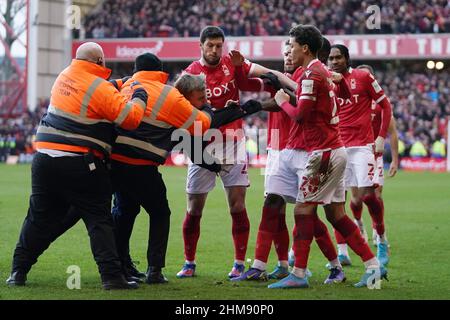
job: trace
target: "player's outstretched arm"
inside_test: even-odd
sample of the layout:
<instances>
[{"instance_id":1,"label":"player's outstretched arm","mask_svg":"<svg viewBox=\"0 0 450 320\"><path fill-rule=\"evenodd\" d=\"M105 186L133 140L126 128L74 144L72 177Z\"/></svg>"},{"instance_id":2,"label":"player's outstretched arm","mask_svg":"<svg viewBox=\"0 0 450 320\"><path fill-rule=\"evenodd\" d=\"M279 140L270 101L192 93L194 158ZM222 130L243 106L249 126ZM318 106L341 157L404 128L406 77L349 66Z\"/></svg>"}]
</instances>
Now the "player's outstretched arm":
<instances>
[{"instance_id":1,"label":"player's outstretched arm","mask_svg":"<svg viewBox=\"0 0 450 320\"><path fill-rule=\"evenodd\" d=\"M266 74L270 72L276 75L280 81L283 86L289 88L294 91L297 89L297 83L282 73L276 70L269 69L265 67L258 64L253 63L251 72L250 77L259 77L264 74Z\"/></svg>"}]
</instances>

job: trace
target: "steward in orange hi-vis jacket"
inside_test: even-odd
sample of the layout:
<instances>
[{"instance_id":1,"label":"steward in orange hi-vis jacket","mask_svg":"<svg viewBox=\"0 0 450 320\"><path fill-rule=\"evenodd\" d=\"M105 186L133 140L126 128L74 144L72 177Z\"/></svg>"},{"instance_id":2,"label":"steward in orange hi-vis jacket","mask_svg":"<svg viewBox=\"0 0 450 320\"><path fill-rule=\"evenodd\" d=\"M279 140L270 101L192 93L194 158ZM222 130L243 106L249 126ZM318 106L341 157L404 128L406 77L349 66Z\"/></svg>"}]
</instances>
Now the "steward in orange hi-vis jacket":
<instances>
[{"instance_id":1,"label":"steward in orange hi-vis jacket","mask_svg":"<svg viewBox=\"0 0 450 320\"><path fill-rule=\"evenodd\" d=\"M59 75L53 87L48 112L43 118L37 131L36 143L37 151L32 164L32 191L29 210L24 222L14 254L11 274L7 282L11 286L25 285L28 272L39 257L60 234L66 219L74 212L82 219L86 226L90 238L91 248L100 273L104 289L132 289L138 287L137 282L126 282L115 244L111 214L112 187L108 169L103 159L109 155L115 135L114 127L116 124L127 129L134 129L141 123L147 101L147 94L140 84L133 85L130 103L107 80L111 71L105 67L103 49L97 44L92 42L81 45L72 64Z\"/></svg>"},{"instance_id":2,"label":"steward in orange hi-vis jacket","mask_svg":"<svg viewBox=\"0 0 450 320\"><path fill-rule=\"evenodd\" d=\"M112 159L118 161L125 163L139 165L159 165L164 163L173 146L171 136L174 130L180 128L186 129L190 134L194 134L194 122L201 123L201 134L211 127L211 115L206 112L201 111L192 106L186 98L175 88L165 84L168 78L168 74L161 71L139 71L134 74L132 78L125 82L121 89L121 93L125 96L131 96L131 86L134 81L139 81L149 94L149 97L144 117L139 127L133 131L122 130L118 129L118 135L113 148Z\"/></svg>"},{"instance_id":3,"label":"steward in orange hi-vis jacket","mask_svg":"<svg viewBox=\"0 0 450 320\"><path fill-rule=\"evenodd\" d=\"M164 283L168 281L160 271L164 267L170 224L170 210L167 199L165 185L157 166L164 163L166 158L173 147L172 132L178 128L184 128L194 135L194 121L200 121L202 133L209 129L211 124L211 115L195 108L173 87L165 84L168 78L168 74L162 71L162 63L155 55L148 53L140 56L136 59L134 75L121 86L121 93L125 96L131 96L131 84L135 81L140 82L149 94L145 115L139 127L135 130L129 131L118 129L118 136L113 147L112 157L112 177L115 190L113 216L117 246L120 259L125 268L125 274L129 280L146 276L135 269L129 254L129 239L135 218L139 212L141 204L150 215L149 241L147 254L148 262L147 283Z\"/></svg>"},{"instance_id":4,"label":"steward in orange hi-vis jacket","mask_svg":"<svg viewBox=\"0 0 450 320\"><path fill-rule=\"evenodd\" d=\"M162 63L154 54L146 53L137 58L135 64L135 74L121 87L121 92L126 96L130 96L130 84L134 81L139 81L149 94L148 104L143 121L136 130L130 131L118 129L118 136L113 146L112 159L112 177L115 190L114 199L114 207L112 213L115 226L116 243L119 255L125 268L125 275L130 280L146 276L146 282L150 284L168 282L161 271L164 266L170 225L170 210L167 199L165 185L157 166L164 163L174 144L171 138L174 131L178 128L186 129L190 134L194 135L194 122L200 124L202 134L209 128L215 128L248 114L237 106L228 108L218 114L213 113L211 108L207 105L202 106L202 111L196 108L175 88L165 84L169 76L162 71ZM147 275L139 272L133 264L129 252L129 242L136 216L139 214L141 205L149 213L150 219L149 239L147 255L148 265ZM200 90L205 91L204 81Z\"/></svg>"},{"instance_id":5,"label":"steward in orange hi-vis jacket","mask_svg":"<svg viewBox=\"0 0 450 320\"><path fill-rule=\"evenodd\" d=\"M70 66L63 71L56 80L52 89L50 103L47 114L43 119L37 131L36 142L37 149L49 149L65 151L86 153L90 150L99 155L106 155L110 153L114 137L113 130L114 124L128 130L136 129L143 118L147 97L141 86L130 83L129 97L123 97L112 84L105 80L110 76L111 70L90 62L81 60L73 60Z\"/></svg>"}]
</instances>

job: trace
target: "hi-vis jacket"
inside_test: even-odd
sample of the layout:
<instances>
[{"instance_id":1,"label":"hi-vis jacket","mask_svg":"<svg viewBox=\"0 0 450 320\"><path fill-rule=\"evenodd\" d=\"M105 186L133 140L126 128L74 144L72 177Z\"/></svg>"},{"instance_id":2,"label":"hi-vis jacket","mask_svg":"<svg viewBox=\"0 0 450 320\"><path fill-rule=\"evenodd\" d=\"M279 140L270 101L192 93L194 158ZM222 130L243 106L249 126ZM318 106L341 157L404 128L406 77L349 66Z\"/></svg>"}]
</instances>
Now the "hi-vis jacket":
<instances>
[{"instance_id":1,"label":"hi-vis jacket","mask_svg":"<svg viewBox=\"0 0 450 320\"><path fill-rule=\"evenodd\" d=\"M174 130L178 128L186 129L191 135L194 134L194 122L201 122L201 132L202 134L211 127L211 116L207 113L199 110L192 106L186 98L175 88L165 84L168 78L168 74L158 71L141 71L134 74L121 88L121 93L125 96L130 96L130 84L134 81L139 81L147 92L149 96L144 118L138 128L133 131L129 131L118 129L118 136L113 147L111 159L124 163L135 165L157 165L164 164L166 158L173 147L171 136Z\"/></svg>"},{"instance_id":2,"label":"hi-vis jacket","mask_svg":"<svg viewBox=\"0 0 450 320\"><path fill-rule=\"evenodd\" d=\"M115 136L115 125L130 130L135 129L140 123L144 114L146 102L139 98L129 99L120 94L113 85L105 80L110 76L111 70L87 61L73 60L70 66L65 69L57 78L52 89L50 103L47 113L43 118L37 130L36 149L51 149L69 152L84 153L91 152L101 157L110 155Z\"/></svg>"}]
</instances>

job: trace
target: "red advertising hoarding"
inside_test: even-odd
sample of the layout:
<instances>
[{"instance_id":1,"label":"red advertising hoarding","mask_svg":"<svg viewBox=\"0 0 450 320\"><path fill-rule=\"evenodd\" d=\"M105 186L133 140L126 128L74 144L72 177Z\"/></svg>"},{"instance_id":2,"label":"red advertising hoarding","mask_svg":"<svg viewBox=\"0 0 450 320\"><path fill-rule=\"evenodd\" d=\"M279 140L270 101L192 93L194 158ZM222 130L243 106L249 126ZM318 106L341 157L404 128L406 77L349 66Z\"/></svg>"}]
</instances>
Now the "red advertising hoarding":
<instances>
[{"instance_id":1,"label":"red advertising hoarding","mask_svg":"<svg viewBox=\"0 0 450 320\"><path fill-rule=\"evenodd\" d=\"M401 159L400 164L400 168L406 171L427 171L442 172L446 172L447 166L447 159L421 158L411 158L407 157Z\"/></svg>"},{"instance_id":2,"label":"red advertising hoarding","mask_svg":"<svg viewBox=\"0 0 450 320\"><path fill-rule=\"evenodd\" d=\"M348 46L352 59L366 60L375 59L379 60L388 59L448 59L450 55L450 34L420 34L416 35L362 35L326 36L334 44L341 43ZM111 61L133 61L136 56L145 52L150 52L156 54L163 60L172 61L194 60L199 58L200 51L198 38L138 38L134 39L111 39L103 40L97 39L85 40L98 42L103 47L107 59ZM274 36L276 37L227 37L225 44L225 52L234 49L238 49L248 58L254 60L280 60L282 56L282 50L283 44L287 37ZM80 44L86 41L73 41L73 56Z\"/></svg>"}]
</instances>

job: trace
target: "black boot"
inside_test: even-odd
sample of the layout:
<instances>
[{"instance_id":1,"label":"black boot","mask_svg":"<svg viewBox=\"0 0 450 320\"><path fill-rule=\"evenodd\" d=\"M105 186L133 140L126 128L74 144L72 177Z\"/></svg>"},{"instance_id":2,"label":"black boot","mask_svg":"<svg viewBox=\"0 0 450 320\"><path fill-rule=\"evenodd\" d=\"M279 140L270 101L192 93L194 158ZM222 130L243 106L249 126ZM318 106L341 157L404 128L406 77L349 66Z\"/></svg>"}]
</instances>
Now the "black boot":
<instances>
[{"instance_id":1,"label":"black boot","mask_svg":"<svg viewBox=\"0 0 450 320\"><path fill-rule=\"evenodd\" d=\"M168 283L168 279L162 274L161 267L157 267L151 266L148 268L146 282L148 284L161 284Z\"/></svg>"},{"instance_id":2,"label":"black boot","mask_svg":"<svg viewBox=\"0 0 450 320\"><path fill-rule=\"evenodd\" d=\"M108 290L113 290L132 289L136 289L139 287L138 283L137 283L133 281L127 281L123 275L122 275L112 278L108 278L102 281L102 285L103 289Z\"/></svg>"},{"instance_id":3,"label":"black boot","mask_svg":"<svg viewBox=\"0 0 450 320\"><path fill-rule=\"evenodd\" d=\"M123 262L124 273L125 273L127 277L132 277L140 279L144 279L146 278L146 274L138 270L135 265L131 259L127 259L129 260Z\"/></svg>"},{"instance_id":4,"label":"black boot","mask_svg":"<svg viewBox=\"0 0 450 320\"><path fill-rule=\"evenodd\" d=\"M25 286L27 278L27 274L19 271L14 271L16 272L12 272L10 276L6 281L6 283L10 286Z\"/></svg>"}]
</instances>

